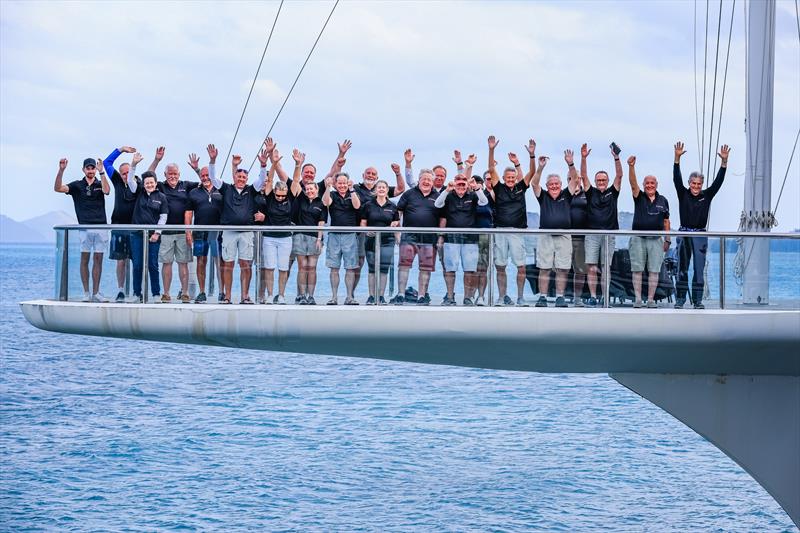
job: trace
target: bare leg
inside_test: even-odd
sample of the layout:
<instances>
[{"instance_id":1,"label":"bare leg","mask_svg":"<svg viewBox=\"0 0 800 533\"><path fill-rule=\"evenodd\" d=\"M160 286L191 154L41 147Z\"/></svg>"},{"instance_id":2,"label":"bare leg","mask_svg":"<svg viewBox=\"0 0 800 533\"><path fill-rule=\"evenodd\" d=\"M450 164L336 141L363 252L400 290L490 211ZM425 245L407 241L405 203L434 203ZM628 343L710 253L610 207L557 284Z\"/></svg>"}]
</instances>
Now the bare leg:
<instances>
[{"instance_id":1,"label":"bare leg","mask_svg":"<svg viewBox=\"0 0 800 533\"><path fill-rule=\"evenodd\" d=\"M261 279L259 297L260 299L264 299L266 291L267 298L271 298L273 296L274 276L274 269L261 269L262 274Z\"/></svg>"},{"instance_id":2,"label":"bare leg","mask_svg":"<svg viewBox=\"0 0 800 533\"><path fill-rule=\"evenodd\" d=\"M586 278L586 274L578 273L574 273L573 282L574 299L577 300L582 299L583 290Z\"/></svg>"},{"instance_id":3,"label":"bare leg","mask_svg":"<svg viewBox=\"0 0 800 533\"><path fill-rule=\"evenodd\" d=\"M354 296L354 292L356 281L356 277L358 273L358 269L346 269L345 280L345 284L348 297L352 299Z\"/></svg>"},{"instance_id":4,"label":"bare leg","mask_svg":"<svg viewBox=\"0 0 800 533\"><path fill-rule=\"evenodd\" d=\"M297 295L303 295L307 294L308 287L307 284L308 275L307 274L307 256L297 256L298 269L297 278ZM290 260L290 270L292 263Z\"/></svg>"},{"instance_id":5,"label":"bare leg","mask_svg":"<svg viewBox=\"0 0 800 533\"><path fill-rule=\"evenodd\" d=\"M103 252L99 253L94 253L92 268L93 294L97 294L99 292L102 270Z\"/></svg>"},{"instance_id":6,"label":"bare leg","mask_svg":"<svg viewBox=\"0 0 800 533\"><path fill-rule=\"evenodd\" d=\"M189 276L188 263L182 263L178 263L179 278L181 286L181 291L184 295L188 295L188 280Z\"/></svg>"},{"instance_id":7,"label":"bare leg","mask_svg":"<svg viewBox=\"0 0 800 533\"><path fill-rule=\"evenodd\" d=\"M80 267L80 274L81 280L85 293L89 293L89 268L90 252L81 252Z\"/></svg>"},{"instance_id":8,"label":"bare leg","mask_svg":"<svg viewBox=\"0 0 800 533\"><path fill-rule=\"evenodd\" d=\"M526 279L526 273L525 266L523 265L521 266L517 266L517 274L516 278L517 284L517 293L518 299L523 298Z\"/></svg>"},{"instance_id":9,"label":"bare leg","mask_svg":"<svg viewBox=\"0 0 800 533\"><path fill-rule=\"evenodd\" d=\"M471 272L464 272L464 298L473 298L477 279L477 273L473 271Z\"/></svg>"},{"instance_id":10,"label":"bare leg","mask_svg":"<svg viewBox=\"0 0 800 533\"><path fill-rule=\"evenodd\" d=\"M368 288L369 296L371 296L376 298L374 287L375 289L375 273L368 273Z\"/></svg>"},{"instance_id":11,"label":"bare leg","mask_svg":"<svg viewBox=\"0 0 800 533\"><path fill-rule=\"evenodd\" d=\"M654 301L655 292L658 284L659 272L648 272L648 302Z\"/></svg>"},{"instance_id":12,"label":"bare leg","mask_svg":"<svg viewBox=\"0 0 800 533\"><path fill-rule=\"evenodd\" d=\"M488 283L487 269L479 266L477 273L477 286L478 296L484 297L485 293Z\"/></svg>"},{"instance_id":13,"label":"bare leg","mask_svg":"<svg viewBox=\"0 0 800 533\"><path fill-rule=\"evenodd\" d=\"M503 296L507 295L507 274L506 269L507 265L497 265L496 270L497 274L496 274L498 286L498 297L501 301Z\"/></svg>"},{"instance_id":14,"label":"bare leg","mask_svg":"<svg viewBox=\"0 0 800 533\"><path fill-rule=\"evenodd\" d=\"M447 292L447 297L454 300L455 298L454 294L455 278L455 272L451 272L445 271L444 276Z\"/></svg>"},{"instance_id":15,"label":"bare leg","mask_svg":"<svg viewBox=\"0 0 800 533\"><path fill-rule=\"evenodd\" d=\"M419 294L421 298L428 293L428 288L431 275L431 272L425 271L419 271L419 283L420 287Z\"/></svg>"},{"instance_id":16,"label":"bare leg","mask_svg":"<svg viewBox=\"0 0 800 533\"><path fill-rule=\"evenodd\" d=\"M279 270L278 283L278 292L280 296L285 296L285 290L289 275L289 270L285 271Z\"/></svg>"},{"instance_id":17,"label":"bare leg","mask_svg":"<svg viewBox=\"0 0 800 533\"><path fill-rule=\"evenodd\" d=\"M162 276L163 294L168 295L170 294L170 289L172 278L172 263L162 263Z\"/></svg>"},{"instance_id":18,"label":"bare leg","mask_svg":"<svg viewBox=\"0 0 800 533\"><path fill-rule=\"evenodd\" d=\"M398 294L404 294L406 289L409 275L410 268L406 266L399 266L398 271Z\"/></svg>"},{"instance_id":19,"label":"bare leg","mask_svg":"<svg viewBox=\"0 0 800 533\"><path fill-rule=\"evenodd\" d=\"M360 281L361 273L365 260L365 256L359 256L358 263L358 268L354 270L354 277L355 275L354 281L356 287ZM372 283L371 286L373 286Z\"/></svg>"},{"instance_id":20,"label":"bare leg","mask_svg":"<svg viewBox=\"0 0 800 533\"><path fill-rule=\"evenodd\" d=\"M642 272L632 272L632 278L634 291L635 295L635 299L638 303L642 301L641 293L642 295Z\"/></svg>"},{"instance_id":21,"label":"bare leg","mask_svg":"<svg viewBox=\"0 0 800 533\"><path fill-rule=\"evenodd\" d=\"M118 287L124 289L125 285L126 277L126 267L127 259L117 261L116 269L116 273L118 285Z\"/></svg>"},{"instance_id":22,"label":"bare leg","mask_svg":"<svg viewBox=\"0 0 800 533\"><path fill-rule=\"evenodd\" d=\"M206 271L208 256L198 256L197 259L197 270L196 268L199 290L201 293L205 293Z\"/></svg>"},{"instance_id":23,"label":"bare leg","mask_svg":"<svg viewBox=\"0 0 800 533\"><path fill-rule=\"evenodd\" d=\"M338 299L338 289L340 278L339 269L331 268L330 271L330 281L332 297L332 300L337 301Z\"/></svg>"},{"instance_id":24,"label":"bare leg","mask_svg":"<svg viewBox=\"0 0 800 533\"><path fill-rule=\"evenodd\" d=\"M539 273L538 279L539 291L541 295L548 296L550 279L550 269L544 269L540 268Z\"/></svg>"},{"instance_id":25,"label":"bare leg","mask_svg":"<svg viewBox=\"0 0 800 533\"><path fill-rule=\"evenodd\" d=\"M221 272L222 283L221 287L225 298L230 301L231 297L232 285L232 281L234 265L234 261L222 261Z\"/></svg>"},{"instance_id":26,"label":"bare leg","mask_svg":"<svg viewBox=\"0 0 800 533\"><path fill-rule=\"evenodd\" d=\"M307 256L307 290L306 294L313 296L315 291L315 287L317 282L317 265L319 256Z\"/></svg>"},{"instance_id":27,"label":"bare leg","mask_svg":"<svg viewBox=\"0 0 800 533\"><path fill-rule=\"evenodd\" d=\"M567 285L568 270L562 269L556 269L556 296L563 296Z\"/></svg>"},{"instance_id":28,"label":"bare leg","mask_svg":"<svg viewBox=\"0 0 800 533\"><path fill-rule=\"evenodd\" d=\"M590 294L591 298L597 298L597 273L598 269L597 265L588 265L588 271L587 276Z\"/></svg>"},{"instance_id":29,"label":"bare leg","mask_svg":"<svg viewBox=\"0 0 800 533\"><path fill-rule=\"evenodd\" d=\"M380 273L380 279L379 296L384 296L387 283L388 275L385 273Z\"/></svg>"},{"instance_id":30,"label":"bare leg","mask_svg":"<svg viewBox=\"0 0 800 533\"><path fill-rule=\"evenodd\" d=\"M239 259L241 291L241 296L242 300L249 298L249 289L250 283L252 276L252 261Z\"/></svg>"}]
</instances>

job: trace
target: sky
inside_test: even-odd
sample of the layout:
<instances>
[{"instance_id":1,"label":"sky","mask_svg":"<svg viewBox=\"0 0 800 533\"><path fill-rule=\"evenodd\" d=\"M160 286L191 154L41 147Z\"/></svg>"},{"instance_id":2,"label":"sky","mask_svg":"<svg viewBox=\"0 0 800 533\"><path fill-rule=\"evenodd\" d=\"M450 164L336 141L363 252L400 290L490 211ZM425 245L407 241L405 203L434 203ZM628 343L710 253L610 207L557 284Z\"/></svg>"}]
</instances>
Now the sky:
<instances>
[{"instance_id":1,"label":"sky","mask_svg":"<svg viewBox=\"0 0 800 533\"><path fill-rule=\"evenodd\" d=\"M507 152L515 151L526 165L524 143L534 137L538 154L552 156L547 170L567 174L562 150L590 143L589 173L614 167L607 146L613 139L623 148L623 157L636 154L638 175L654 174L677 215L677 201L671 179L674 141L685 140L684 175L699 166L695 96L695 72L702 109L706 1L633 2L340 2L271 135L288 161L295 146L324 174L336 155L336 143L348 137L353 143L345 170L358 179L366 166L375 166L383 178L392 178L390 162L402 163L402 151L409 146L416 152L415 169L445 164L453 176L452 149L478 155L478 169L486 167L488 134L500 138L497 161L504 167ZM0 212L19 221L53 210L73 211L70 199L51 190L60 157L70 159L64 180L80 179L83 158L106 156L115 146L133 145L150 161L157 145L167 146L165 162L179 162L183 178L193 179L186 155L196 151L206 162L205 146L212 141L226 155L278 7L278 2L90 2L22 2L0 1ZM251 162L334 2L330 1L285 2L233 151ZM711 230L736 230L742 208L745 161L745 2L736 3L720 141L732 145L728 177L711 210ZM780 0L777 6L773 167L773 207L800 124L800 49L794 1ZM800 227L800 152L794 158L778 212L779 232ZM709 54L705 146L707 151L719 3L709 5ZM716 104L719 110L731 1L722 4L722 33ZM626 174L619 209L633 210ZM529 196L528 211L538 211L538 204Z\"/></svg>"}]
</instances>

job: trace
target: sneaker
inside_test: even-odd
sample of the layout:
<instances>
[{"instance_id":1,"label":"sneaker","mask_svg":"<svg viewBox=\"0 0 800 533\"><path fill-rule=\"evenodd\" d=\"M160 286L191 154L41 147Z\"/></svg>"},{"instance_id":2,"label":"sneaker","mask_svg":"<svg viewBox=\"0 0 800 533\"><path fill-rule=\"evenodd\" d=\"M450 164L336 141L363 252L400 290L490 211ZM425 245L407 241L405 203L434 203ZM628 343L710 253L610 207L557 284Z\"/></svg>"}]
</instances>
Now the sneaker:
<instances>
[{"instance_id":1,"label":"sneaker","mask_svg":"<svg viewBox=\"0 0 800 533\"><path fill-rule=\"evenodd\" d=\"M535 307L537 307L542 308L542 307L546 308L548 305L547 298L543 295L541 295L537 301L535 305Z\"/></svg>"},{"instance_id":2,"label":"sneaker","mask_svg":"<svg viewBox=\"0 0 800 533\"><path fill-rule=\"evenodd\" d=\"M276 296L275 296L272 303L275 304L280 305L284 305L286 304L285 297L282 295L278 295Z\"/></svg>"},{"instance_id":3,"label":"sneaker","mask_svg":"<svg viewBox=\"0 0 800 533\"><path fill-rule=\"evenodd\" d=\"M161 303L167 303L171 302L171 298L169 294L163 293L165 294L162 294L160 299Z\"/></svg>"},{"instance_id":4,"label":"sneaker","mask_svg":"<svg viewBox=\"0 0 800 533\"><path fill-rule=\"evenodd\" d=\"M223 302L221 301L225 300L225 294L221 292L218 295L218 302Z\"/></svg>"},{"instance_id":5,"label":"sneaker","mask_svg":"<svg viewBox=\"0 0 800 533\"><path fill-rule=\"evenodd\" d=\"M635 300L633 304L633 308L642 308L643 304L644 303L640 300Z\"/></svg>"},{"instance_id":6,"label":"sneaker","mask_svg":"<svg viewBox=\"0 0 800 533\"><path fill-rule=\"evenodd\" d=\"M143 297L140 295L133 295L133 296L127 299L126 299L125 303L143 303Z\"/></svg>"},{"instance_id":7,"label":"sneaker","mask_svg":"<svg viewBox=\"0 0 800 533\"><path fill-rule=\"evenodd\" d=\"M306 298L306 304L309 305L316 305L316 302L313 296L309 295Z\"/></svg>"},{"instance_id":8,"label":"sneaker","mask_svg":"<svg viewBox=\"0 0 800 533\"><path fill-rule=\"evenodd\" d=\"M415 303L419 299L419 295L417 291L412 287L408 287L405 291L404 296L404 302Z\"/></svg>"},{"instance_id":9,"label":"sneaker","mask_svg":"<svg viewBox=\"0 0 800 533\"><path fill-rule=\"evenodd\" d=\"M115 299L116 303L124 303L125 301L125 295L123 291L119 291Z\"/></svg>"},{"instance_id":10,"label":"sneaker","mask_svg":"<svg viewBox=\"0 0 800 533\"><path fill-rule=\"evenodd\" d=\"M426 306L430 305L430 300L431 302L430 296L427 292L423 297L417 299L416 304L422 306Z\"/></svg>"},{"instance_id":11,"label":"sneaker","mask_svg":"<svg viewBox=\"0 0 800 533\"><path fill-rule=\"evenodd\" d=\"M517 299L516 306L519 307L529 307L528 301L527 303L524 298L525 297L520 297Z\"/></svg>"},{"instance_id":12,"label":"sneaker","mask_svg":"<svg viewBox=\"0 0 800 533\"><path fill-rule=\"evenodd\" d=\"M109 302L109 299L105 297L105 296L98 292L92 296L91 301L95 303L105 303Z\"/></svg>"},{"instance_id":13,"label":"sneaker","mask_svg":"<svg viewBox=\"0 0 800 533\"><path fill-rule=\"evenodd\" d=\"M353 298L347 297L344 302L344 305L350 305L355 306L359 305L359 302Z\"/></svg>"},{"instance_id":14,"label":"sneaker","mask_svg":"<svg viewBox=\"0 0 800 533\"><path fill-rule=\"evenodd\" d=\"M658 308L658 304L653 300L649 300L646 305L647 308L652 309Z\"/></svg>"},{"instance_id":15,"label":"sneaker","mask_svg":"<svg viewBox=\"0 0 800 533\"><path fill-rule=\"evenodd\" d=\"M338 305L338 302L336 298L332 298L325 304L330 306L334 306Z\"/></svg>"},{"instance_id":16,"label":"sneaker","mask_svg":"<svg viewBox=\"0 0 800 533\"><path fill-rule=\"evenodd\" d=\"M89 302L91 301L91 297L89 293L87 292L85 292L83 297L81 301L84 302Z\"/></svg>"},{"instance_id":17,"label":"sneaker","mask_svg":"<svg viewBox=\"0 0 800 533\"><path fill-rule=\"evenodd\" d=\"M485 306L485 301L483 297L479 295L475 301L475 305L478 306Z\"/></svg>"},{"instance_id":18,"label":"sneaker","mask_svg":"<svg viewBox=\"0 0 800 533\"><path fill-rule=\"evenodd\" d=\"M366 301L366 305L375 305L375 297L370 295Z\"/></svg>"},{"instance_id":19,"label":"sneaker","mask_svg":"<svg viewBox=\"0 0 800 533\"><path fill-rule=\"evenodd\" d=\"M677 299L674 305L675 310L676 309L681 309L684 307L686 300L684 299Z\"/></svg>"},{"instance_id":20,"label":"sneaker","mask_svg":"<svg viewBox=\"0 0 800 533\"><path fill-rule=\"evenodd\" d=\"M295 304L300 305L308 305L308 301L306 296L304 295L298 295L295 299Z\"/></svg>"},{"instance_id":21,"label":"sneaker","mask_svg":"<svg viewBox=\"0 0 800 533\"><path fill-rule=\"evenodd\" d=\"M694 305L694 309L696 309L700 310L705 309L705 307L703 303L701 302L696 302Z\"/></svg>"},{"instance_id":22,"label":"sneaker","mask_svg":"<svg viewBox=\"0 0 800 533\"><path fill-rule=\"evenodd\" d=\"M387 303L384 297L382 296L380 296L379 299L379 305L386 305Z\"/></svg>"},{"instance_id":23,"label":"sneaker","mask_svg":"<svg viewBox=\"0 0 800 533\"><path fill-rule=\"evenodd\" d=\"M393 305L403 305L404 301L404 296L397 294L396 296L390 299L389 303Z\"/></svg>"},{"instance_id":24,"label":"sneaker","mask_svg":"<svg viewBox=\"0 0 800 533\"><path fill-rule=\"evenodd\" d=\"M450 296L445 296L443 300L441 305L444 306L455 306L456 304L455 300L449 297Z\"/></svg>"},{"instance_id":25,"label":"sneaker","mask_svg":"<svg viewBox=\"0 0 800 533\"><path fill-rule=\"evenodd\" d=\"M597 307L598 303L597 299L594 297L590 297L588 301L587 306L592 308Z\"/></svg>"},{"instance_id":26,"label":"sneaker","mask_svg":"<svg viewBox=\"0 0 800 533\"><path fill-rule=\"evenodd\" d=\"M182 304L183 303L191 303L191 299L188 294L182 292L179 298Z\"/></svg>"},{"instance_id":27,"label":"sneaker","mask_svg":"<svg viewBox=\"0 0 800 533\"><path fill-rule=\"evenodd\" d=\"M567 302L563 296L558 296L556 299L555 303L555 307L560 308L567 308L568 306Z\"/></svg>"},{"instance_id":28,"label":"sneaker","mask_svg":"<svg viewBox=\"0 0 800 533\"><path fill-rule=\"evenodd\" d=\"M574 301L574 306L577 307L585 307L585 303L583 299L581 298L575 298Z\"/></svg>"},{"instance_id":29,"label":"sneaker","mask_svg":"<svg viewBox=\"0 0 800 533\"><path fill-rule=\"evenodd\" d=\"M466 306L473 306L475 305L472 299L468 297L465 297L463 301L463 305Z\"/></svg>"},{"instance_id":30,"label":"sneaker","mask_svg":"<svg viewBox=\"0 0 800 533\"><path fill-rule=\"evenodd\" d=\"M205 292L200 292L195 299L195 303L198 304L206 303L207 299Z\"/></svg>"}]
</instances>

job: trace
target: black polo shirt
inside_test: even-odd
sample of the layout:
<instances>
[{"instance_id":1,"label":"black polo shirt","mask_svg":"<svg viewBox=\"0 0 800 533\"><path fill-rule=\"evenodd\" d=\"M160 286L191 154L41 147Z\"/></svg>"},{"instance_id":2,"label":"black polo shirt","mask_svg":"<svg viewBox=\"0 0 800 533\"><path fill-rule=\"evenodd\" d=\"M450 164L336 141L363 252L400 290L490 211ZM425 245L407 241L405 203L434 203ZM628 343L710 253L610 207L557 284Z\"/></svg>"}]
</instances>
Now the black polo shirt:
<instances>
[{"instance_id":1,"label":"black polo shirt","mask_svg":"<svg viewBox=\"0 0 800 533\"><path fill-rule=\"evenodd\" d=\"M223 197L221 192L213 186L209 191L201 185L189 192L187 211L192 211L194 218L194 224L201 225L219 225L223 206Z\"/></svg>"},{"instance_id":2,"label":"black polo shirt","mask_svg":"<svg viewBox=\"0 0 800 533\"><path fill-rule=\"evenodd\" d=\"M640 190L639 195L634 198L634 215L632 229L642 231L664 231L664 220L669 219L669 205L667 199L657 192L652 202L648 198L644 190Z\"/></svg>"},{"instance_id":3,"label":"black polo shirt","mask_svg":"<svg viewBox=\"0 0 800 533\"><path fill-rule=\"evenodd\" d=\"M114 206L111 217L111 224L131 224L133 213L136 201L136 193L132 192L118 171L114 170L111 176L111 182L114 187L114 195L115 199ZM138 178L134 177L137 183L137 190L143 186Z\"/></svg>"},{"instance_id":4,"label":"black polo shirt","mask_svg":"<svg viewBox=\"0 0 800 533\"><path fill-rule=\"evenodd\" d=\"M262 225L269 226L288 226L292 225L292 210L294 198L291 195L290 191L287 191L287 197L282 201L278 201L275 196L273 189L268 196L260 192L256 198L256 206L257 210L265 215L265 219ZM285 231L272 232L262 233L263 236L278 238L290 237L293 233Z\"/></svg>"},{"instance_id":5,"label":"black polo shirt","mask_svg":"<svg viewBox=\"0 0 800 533\"><path fill-rule=\"evenodd\" d=\"M185 218L185 211L189 209L189 192L199 186L199 182L192 182L179 180L174 188L169 186L167 182L158 182L158 189L165 194L168 200L169 208L168 218L166 224L169 225L180 225L184 224Z\"/></svg>"},{"instance_id":6,"label":"black polo shirt","mask_svg":"<svg viewBox=\"0 0 800 533\"><path fill-rule=\"evenodd\" d=\"M726 168L720 167L716 176L712 184L707 188L703 190L696 196L692 195L691 191L685 186L684 186L679 165L675 164L673 170L673 179L678 197L680 220L681 227L692 229L705 229L707 226L711 202L721 187L726 173Z\"/></svg>"},{"instance_id":7,"label":"black polo shirt","mask_svg":"<svg viewBox=\"0 0 800 533\"><path fill-rule=\"evenodd\" d=\"M71 196L73 201L76 215L79 224L106 224L107 221L105 209L105 195L102 189L102 184L100 179L95 179L90 185L85 177L83 179L71 182L67 186L69 191L65 193Z\"/></svg>"},{"instance_id":8,"label":"black polo shirt","mask_svg":"<svg viewBox=\"0 0 800 533\"><path fill-rule=\"evenodd\" d=\"M585 191L581 190L577 191L577 194L573 195L570 204L570 221L572 229L586 229L588 226L588 199Z\"/></svg>"},{"instance_id":9,"label":"black polo shirt","mask_svg":"<svg viewBox=\"0 0 800 533\"><path fill-rule=\"evenodd\" d=\"M379 205L376 198L372 198L362 205L360 216L362 220L366 220L368 226L379 227L389 227L393 221L400 221L399 209L394 203L387 199L385 205ZM381 246L394 245L395 241L394 232L382 233L380 239ZM374 243L374 239L367 239L367 244Z\"/></svg>"},{"instance_id":10,"label":"black polo shirt","mask_svg":"<svg viewBox=\"0 0 800 533\"><path fill-rule=\"evenodd\" d=\"M292 220L295 225L304 226L316 226L321 222L326 222L328 217L328 210L322 202L321 198L318 197L313 200L309 200L304 194L300 194L293 203ZM317 232L310 232L306 231L300 233L311 236L317 236Z\"/></svg>"},{"instance_id":11,"label":"black polo shirt","mask_svg":"<svg viewBox=\"0 0 800 533\"><path fill-rule=\"evenodd\" d=\"M168 214L169 210L167 197L163 193L158 190L153 191L150 195L143 189L137 189L136 198L132 219L132 224L139 224L154 225L158 223L161 214Z\"/></svg>"},{"instance_id":12,"label":"black polo shirt","mask_svg":"<svg viewBox=\"0 0 800 533\"><path fill-rule=\"evenodd\" d=\"M232 184L224 181L222 185L219 189L223 198L223 205L220 220L220 225L235 225L242 226L254 224L254 215L256 211L255 202L255 198L259 192L253 186L248 184L240 191Z\"/></svg>"},{"instance_id":13,"label":"black polo shirt","mask_svg":"<svg viewBox=\"0 0 800 533\"><path fill-rule=\"evenodd\" d=\"M403 215L403 220L402 225L405 227L439 227L440 210L434 205L439 193L432 189L430 193L425 197L417 185L404 193L401 197L398 203L398 209ZM401 241L410 243L429 244L435 243L438 238L436 234L415 234L403 233Z\"/></svg>"},{"instance_id":14,"label":"black polo shirt","mask_svg":"<svg viewBox=\"0 0 800 533\"><path fill-rule=\"evenodd\" d=\"M500 181L492 187L495 197L495 207L494 218L495 226L499 228L503 227L510 228L527 228L527 218L525 193L528 187L523 180L519 180L511 189Z\"/></svg>"},{"instance_id":15,"label":"black polo shirt","mask_svg":"<svg viewBox=\"0 0 800 533\"><path fill-rule=\"evenodd\" d=\"M562 189L558 196L554 200L544 187L542 189L537 199L540 205L540 229L571 229L571 205L572 195L568 189Z\"/></svg>"},{"instance_id":16,"label":"black polo shirt","mask_svg":"<svg viewBox=\"0 0 800 533\"><path fill-rule=\"evenodd\" d=\"M470 191L465 193L463 197L459 197L455 192L450 192L445 199L445 204L442 210L442 217L446 219L446 228L471 228L476 227L478 203L478 198L475 192ZM475 234L462 235L458 234L446 234L445 238L448 243L464 244L477 243L479 235Z\"/></svg>"},{"instance_id":17,"label":"black polo shirt","mask_svg":"<svg viewBox=\"0 0 800 533\"><path fill-rule=\"evenodd\" d=\"M328 208L332 226L359 226L359 215L358 210L352 205L352 193L348 190L343 198L337 190L331 190L330 197L332 201Z\"/></svg>"},{"instance_id":18,"label":"black polo shirt","mask_svg":"<svg viewBox=\"0 0 800 533\"><path fill-rule=\"evenodd\" d=\"M619 191L612 184L602 191L592 186L586 191L586 195L588 202L588 228L602 230L619 230L618 215L618 203Z\"/></svg>"}]
</instances>

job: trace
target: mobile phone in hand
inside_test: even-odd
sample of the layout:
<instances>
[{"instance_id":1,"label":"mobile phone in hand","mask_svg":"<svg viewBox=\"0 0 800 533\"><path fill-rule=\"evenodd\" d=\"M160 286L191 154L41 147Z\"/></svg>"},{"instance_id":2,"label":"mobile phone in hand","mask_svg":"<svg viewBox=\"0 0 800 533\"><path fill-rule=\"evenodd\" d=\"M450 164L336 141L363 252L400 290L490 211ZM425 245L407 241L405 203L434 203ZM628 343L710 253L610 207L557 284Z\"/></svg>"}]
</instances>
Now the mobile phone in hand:
<instances>
[{"instance_id":1,"label":"mobile phone in hand","mask_svg":"<svg viewBox=\"0 0 800 533\"><path fill-rule=\"evenodd\" d=\"M614 142L613 141L610 145L610 147L615 155L618 156L621 152L621 150L619 146Z\"/></svg>"}]
</instances>

